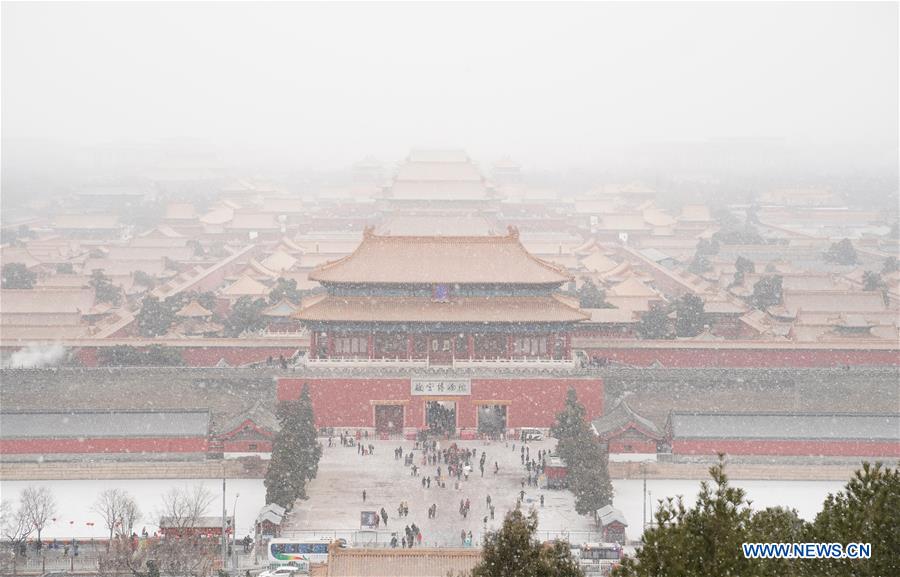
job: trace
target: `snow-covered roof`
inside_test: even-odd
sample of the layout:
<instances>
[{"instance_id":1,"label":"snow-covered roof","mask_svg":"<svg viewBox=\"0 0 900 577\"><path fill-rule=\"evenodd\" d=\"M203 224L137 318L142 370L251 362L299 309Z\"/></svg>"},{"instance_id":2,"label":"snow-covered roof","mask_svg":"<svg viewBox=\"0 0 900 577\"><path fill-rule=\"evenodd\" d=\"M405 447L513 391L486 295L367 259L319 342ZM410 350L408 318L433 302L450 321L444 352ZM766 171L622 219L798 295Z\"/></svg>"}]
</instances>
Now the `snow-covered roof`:
<instances>
[{"instance_id":1,"label":"snow-covered roof","mask_svg":"<svg viewBox=\"0 0 900 577\"><path fill-rule=\"evenodd\" d=\"M880 439L900 442L900 414L801 413L696 413L672 412L669 417L668 428L674 438L809 439Z\"/></svg>"}]
</instances>

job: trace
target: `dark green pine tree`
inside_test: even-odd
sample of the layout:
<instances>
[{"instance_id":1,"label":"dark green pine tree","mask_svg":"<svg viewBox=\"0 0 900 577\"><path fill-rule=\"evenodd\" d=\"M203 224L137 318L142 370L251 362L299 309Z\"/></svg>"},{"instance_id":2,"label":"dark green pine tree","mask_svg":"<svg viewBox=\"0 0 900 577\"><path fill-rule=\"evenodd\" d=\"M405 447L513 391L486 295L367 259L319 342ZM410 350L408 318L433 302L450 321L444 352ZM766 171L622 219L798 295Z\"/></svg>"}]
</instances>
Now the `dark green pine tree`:
<instances>
[{"instance_id":1,"label":"dark green pine tree","mask_svg":"<svg viewBox=\"0 0 900 577\"><path fill-rule=\"evenodd\" d=\"M608 471L608 451L603 447L595 434L591 430L581 433L575 444L576 450L574 456L570 456L571 461L567 461L570 471L570 488L575 497L575 508L577 513L581 515L592 515L598 509L613 502L613 490Z\"/></svg>"},{"instance_id":2,"label":"dark green pine tree","mask_svg":"<svg viewBox=\"0 0 900 577\"><path fill-rule=\"evenodd\" d=\"M743 557L741 544L746 541L752 513L743 490L730 486L724 471L724 462L720 462L709 470L713 483L703 481L696 504L690 509L686 509L681 497L661 502L655 516L655 526L644 531L643 546L633 559L626 559L614 573L618 577L654 577L668 575L687 577L723 576L736 577L750 577L755 574L751 562Z\"/></svg>"},{"instance_id":3,"label":"dark green pine tree","mask_svg":"<svg viewBox=\"0 0 900 577\"><path fill-rule=\"evenodd\" d=\"M556 422L551 429L550 434L560 442L576 438L585 426L585 421L586 409L578 400L577 393L574 387L570 387L567 392L564 409L556 415Z\"/></svg>"},{"instance_id":4,"label":"dark green pine tree","mask_svg":"<svg viewBox=\"0 0 900 577\"><path fill-rule=\"evenodd\" d=\"M542 545L535 537L538 524L537 514L533 511L526 516L518 507L506 514L501 530L487 533L482 552L482 561L472 570L471 577L583 577L583 573L566 543L558 542L553 545Z\"/></svg>"},{"instance_id":5,"label":"dark green pine tree","mask_svg":"<svg viewBox=\"0 0 900 577\"><path fill-rule=\"evenodd\" d=\"M317 439L311 400L309 396L308 385L304 385L300 400L294 401L282 401L278 407L278 414L280 429L275 438L271 458L265 480L267 503L276 503L290 509L297 498L306 498L306 483L316 476L322 449Z\"/></svg>"},{"instance_id":6,"label":"dark green pine tree","mask_svg":"<svg viewBox=\"0 0 900 577\"><path fill-rule=\"evenodd\" d=\"M591 514L602 506L612 502L613 491L608 472L608 455L586 420L586 409L578 400L575 388L569 388L563 410L557 414L555 425L551 429L551 433L558 441L556 452L565 462L568 468L568 484L576 499L576 511L580 514Z\"/></svg>"},{"instance_id":7,"label":"dark green pine tree","mask_svg":"<svg viewBox=\"0 0 900 577\"><path fill-rule=\"evenodd\" d=\"M696 336L701 333L704 327L704 311L705 303L701 298L693 294L686 294L675 301L676 318L675 327L677 336L682 337L691 337Z\"/></svg>"},{"instance_id":8,"label":"dark green pine tree","mask_svg":"<svg viewBox=\"0 0 900 577\"><path fill-rule=\"evenodd\" d=\"M827 496L822 510L810 525L805 541L831 543L871 543L871 559L851 559L805 560L803 564L804 574L810 576L833 577L851 575L858 577L871 577L900 574L900 468L883 467L881 463L863 463L862 469L857 471L841 492Z\"/></svg>"},{"instance_id":9,"label":"dark green pine tree","mask_svg":"<svg viewBox=\"0 0 900 577\"><path fill-rule=\"evenodd\" d=\"M307 499L306 486L308 482L316 477L318 469L318 464L322 454L322 447L318 441L313 410L308 385L304 384L298 408L298 451L296 460L298 478L300 479L298 497Z\"/></svg>"},{"instance_id":10,"label":"dark green pine tree","mask_svg":"<svg viewBox=\"0 0 900 577\"><path fill-rule=\"evenodd\" d=\"M649 311L645 312L641 317L636 330L640 338L645 339L670 339L674 338L674 334L669 317L669 307L658 304L653 304Z\"/></svg>"}]
</instances>

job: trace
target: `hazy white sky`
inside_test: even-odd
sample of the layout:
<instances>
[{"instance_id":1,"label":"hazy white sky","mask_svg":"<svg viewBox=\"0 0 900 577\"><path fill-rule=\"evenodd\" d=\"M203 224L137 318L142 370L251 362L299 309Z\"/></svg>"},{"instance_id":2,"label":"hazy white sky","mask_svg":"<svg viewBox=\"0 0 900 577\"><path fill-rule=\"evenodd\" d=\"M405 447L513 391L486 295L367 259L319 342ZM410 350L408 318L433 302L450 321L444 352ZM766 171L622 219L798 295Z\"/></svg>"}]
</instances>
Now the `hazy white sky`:
<instances>
[{"instance_id":1,"label":"hazy white sky","mask_svg":"<svg viewBox=\"0 0 900 577\"><path fill-rule=\"evenodd\" d=\"M87 143L149 140L173 137L202 138L229 149L245 149L301 162L349 163L370 152L385 158L399 158L411 145L458 145L481 157L509 154L527 161L583 161L600 149L640 142L742 137L773 137L832 149L896 151L898 118L898 16L896 3L800 3L462 4L26 3L2 3L2 132L6 148L22 138Z\"/></svg>"}]
</instances>

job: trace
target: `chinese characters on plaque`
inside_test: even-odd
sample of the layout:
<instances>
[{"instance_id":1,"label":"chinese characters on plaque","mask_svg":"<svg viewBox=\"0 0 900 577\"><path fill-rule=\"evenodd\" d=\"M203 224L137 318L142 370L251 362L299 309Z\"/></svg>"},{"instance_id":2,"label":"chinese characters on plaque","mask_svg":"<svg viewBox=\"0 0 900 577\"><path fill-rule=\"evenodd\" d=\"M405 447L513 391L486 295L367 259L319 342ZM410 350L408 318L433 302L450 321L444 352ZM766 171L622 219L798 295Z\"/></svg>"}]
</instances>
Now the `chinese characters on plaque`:
<instances>
[{"instance_id":1,"label":"chinese characters on plaque","mask_svg":"<svg viewBox=\"0 0 900 577\"><path fill-rule=\"evenodd\" d=\"M411 395L471 395L471 381L468 379L417 379L415 378L411 380Z\"/></svg>"}]
</instances>

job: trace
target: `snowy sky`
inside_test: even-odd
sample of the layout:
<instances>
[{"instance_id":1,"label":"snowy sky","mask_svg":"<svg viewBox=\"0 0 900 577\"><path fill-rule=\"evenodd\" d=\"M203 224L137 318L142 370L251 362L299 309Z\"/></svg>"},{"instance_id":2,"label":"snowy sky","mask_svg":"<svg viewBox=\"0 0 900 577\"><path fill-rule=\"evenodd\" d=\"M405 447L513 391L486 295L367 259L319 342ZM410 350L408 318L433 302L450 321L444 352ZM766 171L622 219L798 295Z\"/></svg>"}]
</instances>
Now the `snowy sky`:
<instances>
[{"instance_id":1,"label":"snowy sky","mask_svg":"<svg viewBox=\"0 0 900 577\"><path fill-rule=\"evenodd\" d=\"M63 142L73 145L198 138L223 148L307 163L350 164L370 152L387 160L402 157L411 146L454 145L484 159L506 155L547 165L587 161L600 150L645 142L740 138L773 138L801 146L821 147L849 155L896 155L898 128L898 11L896 3L777 3L445 4L127 3L6 3L2 7L2 134L5 148L14 150L20 140Z\"/></svg>"}]
</instances>

